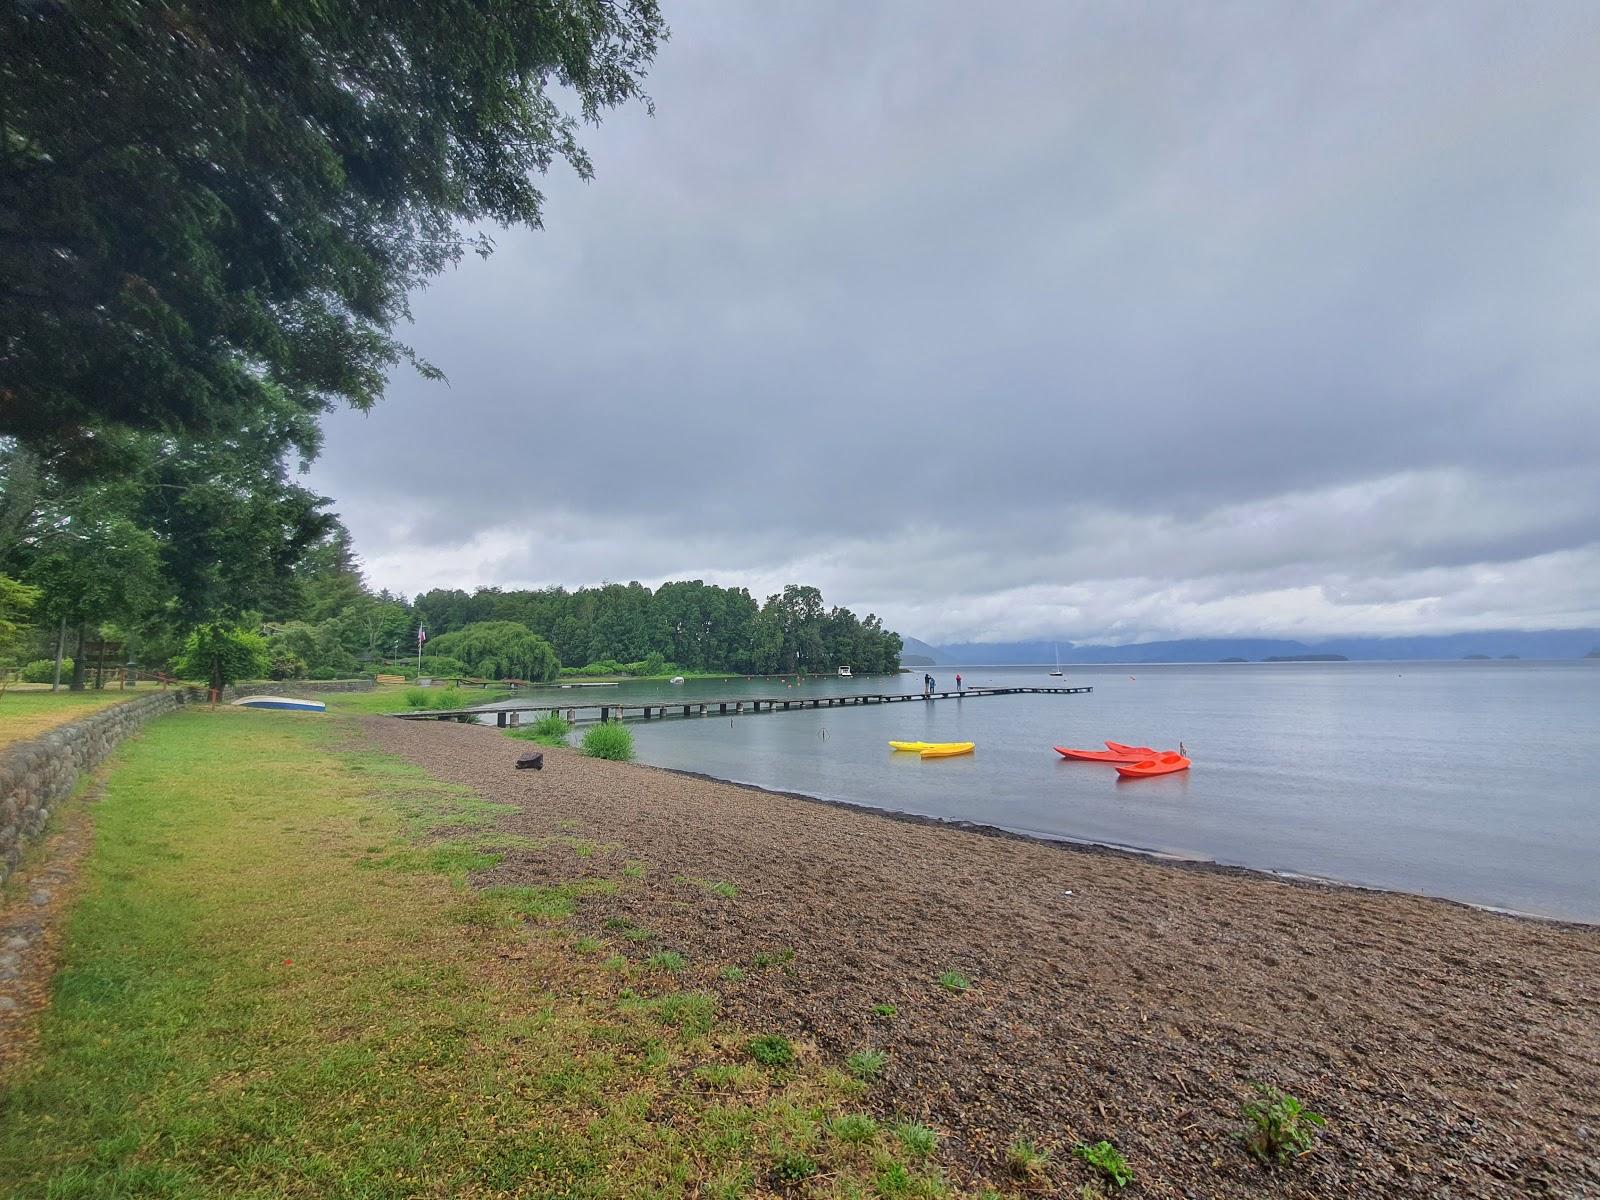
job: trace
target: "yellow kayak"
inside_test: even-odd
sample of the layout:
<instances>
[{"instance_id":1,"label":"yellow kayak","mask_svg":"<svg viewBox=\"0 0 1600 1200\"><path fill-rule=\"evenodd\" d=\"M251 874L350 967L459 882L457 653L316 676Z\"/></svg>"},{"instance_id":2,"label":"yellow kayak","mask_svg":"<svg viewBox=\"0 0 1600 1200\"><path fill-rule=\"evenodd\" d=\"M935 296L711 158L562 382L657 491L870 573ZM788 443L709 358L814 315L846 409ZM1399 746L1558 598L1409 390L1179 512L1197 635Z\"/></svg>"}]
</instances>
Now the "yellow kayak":
<instances>
[{"instance_id":1,"label":"yellow kayak","mask_svg":"<svg viewBox=\"0 0 1600 1200\"><path fill-rule=\"evenodd\" d=\"M932 748L939 744L916 741L891 741L887 744L896 751L908 751L917 752Z\"/></svg>"},{"instance_id":2,"label":"yellow kayak","mask_svg":"<svg viewBox=\"0 0 1600 1200\"><path fill-rule=\"evenodd\" d=\"M922 749L919 755L924 759L957 756L973 753L975 745L972 741L956 743L934 744Z\"/></svg>"}]
</instances>

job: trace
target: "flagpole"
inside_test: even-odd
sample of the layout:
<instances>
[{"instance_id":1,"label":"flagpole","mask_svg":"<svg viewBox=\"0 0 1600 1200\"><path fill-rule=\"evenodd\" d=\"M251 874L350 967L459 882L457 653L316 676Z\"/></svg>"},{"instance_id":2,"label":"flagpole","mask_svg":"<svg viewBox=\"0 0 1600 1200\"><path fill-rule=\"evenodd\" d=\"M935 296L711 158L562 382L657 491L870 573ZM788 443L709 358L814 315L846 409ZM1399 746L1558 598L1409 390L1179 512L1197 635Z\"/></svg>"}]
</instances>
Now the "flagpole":
<instances>
[{"instance_id":1,"label":"flagpole","mask_svg":"<svg viewBox=\"0 0 1600 1200\"><path fill-rule=\"evenodd\" d=\"M423 644L425 640L425 628L420 622L419 624L417 643L418 671L419 678L422 670L422 658Z\"/></svg>"}]
</instances>

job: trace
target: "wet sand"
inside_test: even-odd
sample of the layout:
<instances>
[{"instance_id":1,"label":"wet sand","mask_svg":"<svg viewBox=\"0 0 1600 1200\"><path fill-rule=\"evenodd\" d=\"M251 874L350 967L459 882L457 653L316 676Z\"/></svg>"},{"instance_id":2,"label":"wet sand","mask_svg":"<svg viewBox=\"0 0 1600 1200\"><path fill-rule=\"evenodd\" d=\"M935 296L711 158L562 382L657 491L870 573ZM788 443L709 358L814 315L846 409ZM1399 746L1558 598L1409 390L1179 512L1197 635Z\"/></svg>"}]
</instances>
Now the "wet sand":
<instances>
[{"instance_id":1,"label":"wet sand","mask_svg":"<svg viewBox=\"0 0 1600 1200\"><path fill-rule=\"evenodd\" d=\"M482 727L375 719L364 723L377 746L517 809L500 827L531 838L589 839L600 849L583 858L561 839L540 850L517 850L475 882L538 884L619 873L628 859L646 864L642 885L584 902L573 927L617 940L603 922L620 917L658 934L651 943L618 943L638 958L668 947L689 957L691 985L716 989L729 1013L752 1029L808 1039L832 1057L870 1046L888 1052L886 1071L870 1102L883 1112L916 1116L943 1132L943 1155L962 1177L1009 1187L1004 1152L1018 1138L1055 1150L1048 1184L1074 1193L1090 1173L1067 1154L1073 1142L1110 1139L1126 1154L1137 1180L1129 1195L1216 1197L1600 1197L1600 929L1509 917L1430 899L1344 888L923 823L644 767L547 750L543 772L512 770L527 745ZM1243 1154L1234 1135L1251 1080L1277 1084L1329 1118L1316 1150L1287 1166L1265 1169ZM946 970L973 981L962 995L938 986ZM749 969L742 982L717 977L729 963ZM731 900L707 889L714 880L738 886ZM881 1002L896 1006L893 1020L871 1014ZM758 953L778 961L752 969Z\"/></svg>"}]
</instances>

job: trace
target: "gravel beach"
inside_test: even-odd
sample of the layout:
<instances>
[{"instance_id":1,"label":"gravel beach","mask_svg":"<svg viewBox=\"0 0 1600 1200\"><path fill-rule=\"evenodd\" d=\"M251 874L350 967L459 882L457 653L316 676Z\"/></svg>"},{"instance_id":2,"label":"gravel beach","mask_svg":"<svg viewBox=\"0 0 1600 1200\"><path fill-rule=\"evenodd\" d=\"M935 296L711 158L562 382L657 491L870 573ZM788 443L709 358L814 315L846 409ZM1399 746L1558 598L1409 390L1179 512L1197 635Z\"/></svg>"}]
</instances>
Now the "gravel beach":
<instances>
[{"instance_id":1,"label":"gravel beach","mask_svg":"<svg viewBox=\"0 0 1600 1200\"><path fill-rule=\"evenodd\" d=\"M1124 1152L1137 1178L1128 1195L1204 1197L1600 1197L1600 928L1543 923L1410 896L1370 892L940 826L555 750L539 773L512 769L528 745L483 727L370 718L363 725L374 745L516 809L499 827L549 844L515 851L475 883L546 883L643 871L638 885L586 901L571 924L639 957L670 947L689 958L691 984L720 992L725 1010L752 1030L805 1038L832 1059L869 1047L888 1055L872 1104L934 1125L957 1174L1007 1187L1006 1147L1021 1138L1054 1152L1041 1190L1075 1191L1090 1175L1069 1153L1072 1143L1111 1140ZM1235 1136L1252 1080L1289 1090L1329 1120L1316 1149L1293 1163L1266 1169L1245 1155ZM622 920L656 936L636 943L614 936ZM971 980L963 993L939 985L945 971ZM727 965L746 968L743 980L720 978ZM594 843L593 853L574 854L572 838Z\"/></svg>"}]
</instances>

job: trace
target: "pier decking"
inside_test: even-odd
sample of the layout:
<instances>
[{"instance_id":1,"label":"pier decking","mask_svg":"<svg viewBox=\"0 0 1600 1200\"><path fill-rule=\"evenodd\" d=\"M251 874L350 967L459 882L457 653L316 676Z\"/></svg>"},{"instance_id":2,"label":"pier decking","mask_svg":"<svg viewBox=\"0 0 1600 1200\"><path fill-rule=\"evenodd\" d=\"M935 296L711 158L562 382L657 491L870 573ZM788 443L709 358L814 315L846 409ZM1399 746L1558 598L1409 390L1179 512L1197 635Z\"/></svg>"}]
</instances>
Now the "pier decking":
<instances>
[{"instance_id":1,"label":"pier decking","mask_svg":"<svg viewBox=\"0 0 1600 1200\"><path fill-rule=\"evenodd\" d=\"M497 726L519 725L523 714L562 713L571 721L596 714L601 723L630 718L642 720L668 716L670 710L681 710L682 717L769 712L799 709L848 708L876 704L916 702L1026 694L1070 695L1093 692L1093 687L1046 687L998 687L935 691L931 693L862 693L809 697L800 696L744 697L723 699L592 703L588 704L552 703L526 699L465 709L405 711L387 714L403 720L444 720L469 721L494 713Z\"/></svg>"}]
</instances>

